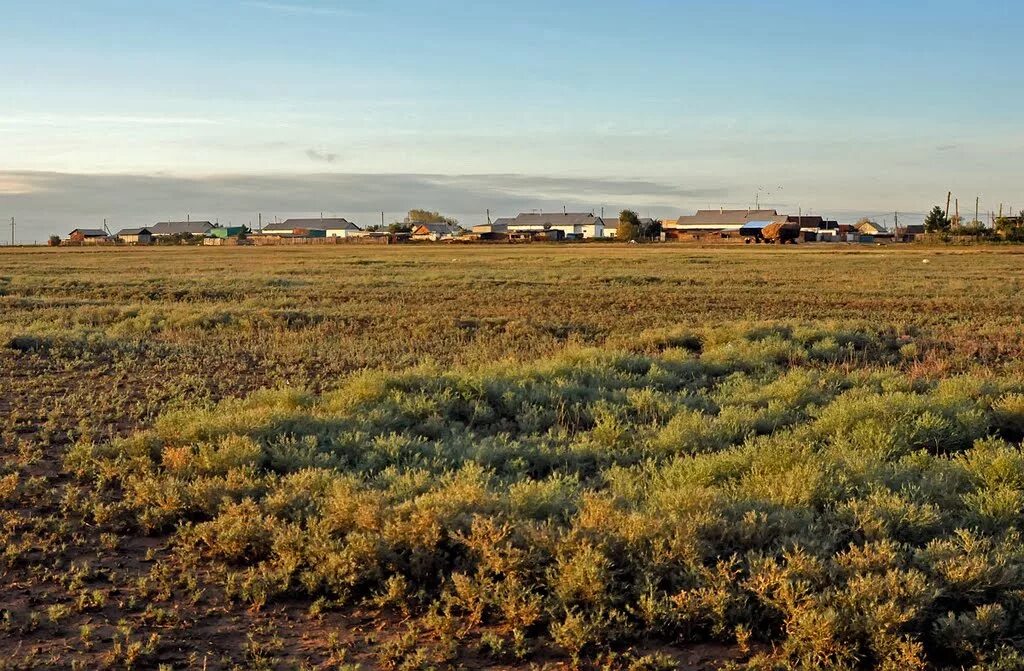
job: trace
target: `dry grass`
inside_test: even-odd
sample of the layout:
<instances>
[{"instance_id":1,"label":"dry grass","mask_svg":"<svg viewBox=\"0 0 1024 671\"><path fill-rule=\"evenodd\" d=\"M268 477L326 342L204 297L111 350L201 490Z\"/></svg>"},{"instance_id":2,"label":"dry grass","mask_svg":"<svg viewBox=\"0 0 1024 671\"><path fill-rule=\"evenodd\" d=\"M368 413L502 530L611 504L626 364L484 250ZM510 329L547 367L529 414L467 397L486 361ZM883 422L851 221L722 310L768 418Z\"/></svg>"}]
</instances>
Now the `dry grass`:
<instances>
[{"instance_id":1,"label":"dry grass","mask_svg":"<svg viewBox=\"0 0 1024 671\"><path fill-rule=\"evenodd\" d=\"M1024 481L1020 474L1022 257L1011 249L771 249L535 245L476 247L39 250L0 253L0 410L4 464L0 477L4 581L0 635L13 652L0 666L235 668L484 666L581 663L613 668L701 667L731 661L759 668L1014 665L1022 629L1016 616L1024 564L1015 548Z\"/></svg>"}]
</instances>

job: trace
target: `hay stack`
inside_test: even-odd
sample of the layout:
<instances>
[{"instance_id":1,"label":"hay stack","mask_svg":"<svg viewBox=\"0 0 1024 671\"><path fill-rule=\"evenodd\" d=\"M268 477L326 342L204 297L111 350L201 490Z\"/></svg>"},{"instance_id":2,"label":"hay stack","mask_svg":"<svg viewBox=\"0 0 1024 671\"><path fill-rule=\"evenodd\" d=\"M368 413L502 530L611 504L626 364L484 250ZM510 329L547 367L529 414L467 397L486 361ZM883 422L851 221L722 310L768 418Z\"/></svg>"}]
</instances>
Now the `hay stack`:
<instances>
[{"instance_id":1,"label":"hay stack","mask_svg":"<svg viewBox=\"0 0 1024 671\"><path fill-rule=\"evenodd\" d=\"M784 224L781 222L773 222L762 229L761 234L764 240L774 241L780 239Z\"/></svg>"}]
</instances>

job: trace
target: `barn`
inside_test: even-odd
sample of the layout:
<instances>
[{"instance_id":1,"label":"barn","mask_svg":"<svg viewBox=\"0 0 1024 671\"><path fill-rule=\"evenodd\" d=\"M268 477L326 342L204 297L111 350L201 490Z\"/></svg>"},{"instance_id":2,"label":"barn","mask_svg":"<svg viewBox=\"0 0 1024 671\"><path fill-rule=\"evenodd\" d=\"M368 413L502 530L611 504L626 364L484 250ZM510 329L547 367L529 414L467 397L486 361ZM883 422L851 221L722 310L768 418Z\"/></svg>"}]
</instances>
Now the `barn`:
<instances>
[{"instance_id":1,"label":"barn","mask_svg":"<svg viewBox=\"0 0 1024 671\"><path fill-rule=\"evenodd\" d=\"M131 245L148 245L153 243L153 237L151 231L147 228L130 228L122 229L116 233L115 237L118 242Z\"/></svg>"},{"instance_id":2,"label":"barn","mask_svg":"<svg viewBox=\"0 0 1024 671\"><path fill-rule=\"evenodd\" d=\"M109 235L105 230L99 229L75 229L69 233L68 238L69 242L79 244L101 244L109 241Z\"/></svg>"}]
</instances>

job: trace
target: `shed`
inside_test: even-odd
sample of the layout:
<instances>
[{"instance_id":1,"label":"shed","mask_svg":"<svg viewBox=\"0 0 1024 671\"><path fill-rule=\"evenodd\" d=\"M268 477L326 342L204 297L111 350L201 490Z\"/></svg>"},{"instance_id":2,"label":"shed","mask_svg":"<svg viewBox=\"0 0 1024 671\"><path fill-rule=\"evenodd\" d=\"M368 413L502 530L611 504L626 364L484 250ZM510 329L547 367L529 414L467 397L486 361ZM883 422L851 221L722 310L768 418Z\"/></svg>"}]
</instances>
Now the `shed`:
<instances>
[{"instance_id":1,"label":"shed","mask_svg":"<svg viewBox=\"0 0 1024 671\"><path fill-rule=\"evenodd\" d=\"M128 228L118 231L115 237L120 242L131 245L148 245L153 243L153 237L151 231L147 228Z\"/></svg>"},{"instance_id":2,"label":"shed","mask_svg":"<svg viewBox=\"0 0 1024 671\"><path fill-rule=\"evenodd\" d=\"M74 229L68 236L69 241L82 244L95 244L108 241L109 236L105 230L99 229Z\"/></svg>"}]
</instances>

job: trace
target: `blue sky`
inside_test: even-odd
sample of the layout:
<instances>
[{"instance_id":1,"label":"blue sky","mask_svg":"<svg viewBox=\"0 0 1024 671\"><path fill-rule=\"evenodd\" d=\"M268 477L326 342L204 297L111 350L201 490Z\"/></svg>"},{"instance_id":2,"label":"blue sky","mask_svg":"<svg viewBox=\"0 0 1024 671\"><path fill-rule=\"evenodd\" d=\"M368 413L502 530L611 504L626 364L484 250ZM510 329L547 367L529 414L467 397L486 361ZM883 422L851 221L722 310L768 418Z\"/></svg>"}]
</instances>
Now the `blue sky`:
<instances>
[{"instance_id":1,"label":"blue sky","mask_svg":"<svg viewBox=\"0 0 1024 671\"><path fill-rule=\"evenodd\" d=\"M323 210L358 217L415 206L445 209L474 224L489 202L497 209L633 207L672 217L699 207L752 206L757 190L771 206L847 216L896 210L922 212L952 189L966 202L981 194L984 209L1021 200L1018 157L1024 149L1024 79L1016 37L1024 12L1017 2L677 2L642 0L631 2L354 2L342 0L0 1L0 216L19 216L32 232L103 216L127 225L161 214L243 220L258 211L300 214ZM383 176L372 204L366 199L367 176ZM259 177L260 190L246 188L245 176Z\"/></svg>"}]
</instances>

